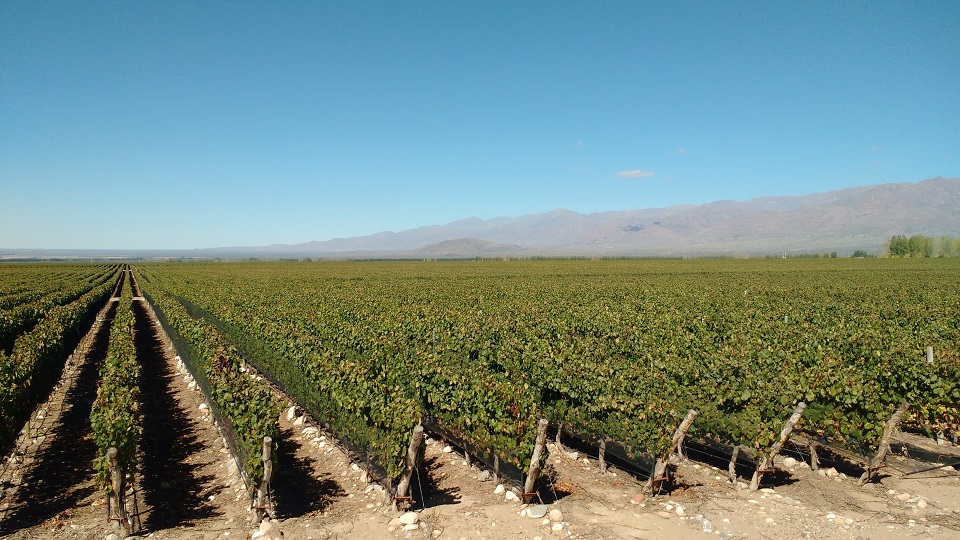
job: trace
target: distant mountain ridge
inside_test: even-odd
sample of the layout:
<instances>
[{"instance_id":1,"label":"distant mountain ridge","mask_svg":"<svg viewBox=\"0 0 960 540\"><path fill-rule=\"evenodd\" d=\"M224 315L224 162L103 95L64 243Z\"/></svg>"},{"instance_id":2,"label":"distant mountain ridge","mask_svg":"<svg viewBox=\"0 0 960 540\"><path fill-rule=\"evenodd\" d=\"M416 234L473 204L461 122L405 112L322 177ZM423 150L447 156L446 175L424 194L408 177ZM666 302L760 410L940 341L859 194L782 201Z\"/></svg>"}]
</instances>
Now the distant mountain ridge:
<instances>
[{"instance_id":1,"label":"distant mountain ridge","mask_svg":"<svg viewBox=\"0 0 960 540\"><path fill-rule=\"evenodd\" d=\"M725 200L705 204L583 214L564 209L515 217L500 217L484 220L472 216L443 225L431 225L397 232L387 231L365 236L283 245L174 250L5 250L0 258L104 257L207 258L427 258L454 258L516 256L716 256L838 252L845 256L859 249L879 254L892 235L960 236L960 178L937 178L916 182L864 186L799 196L762 197L740 202Z\"/></svg>"},{"instance_id":2,"label":"distant mountain ridge","mask_svg":"<svg viewBox=\"0 0 960 540\"><path fill-rule=\"evenodd\" d=\"M438 256L445 251L451 256L492 255L605 255L618 256L744 254L829 251L880 250L889 237L897 234L960 235L960 178L936 178L918 182L864 186L799 196L763 197L740 202L719 201L706 204L584 214L562 209L516 217L502 217L485 220L473 217L441 225L433 225L397 232L383 232L367 236L271 247L267 249L323 256L400 255ZM459 242L455 249L450 249L453 241Z\"/></svg>"}]
</instances>

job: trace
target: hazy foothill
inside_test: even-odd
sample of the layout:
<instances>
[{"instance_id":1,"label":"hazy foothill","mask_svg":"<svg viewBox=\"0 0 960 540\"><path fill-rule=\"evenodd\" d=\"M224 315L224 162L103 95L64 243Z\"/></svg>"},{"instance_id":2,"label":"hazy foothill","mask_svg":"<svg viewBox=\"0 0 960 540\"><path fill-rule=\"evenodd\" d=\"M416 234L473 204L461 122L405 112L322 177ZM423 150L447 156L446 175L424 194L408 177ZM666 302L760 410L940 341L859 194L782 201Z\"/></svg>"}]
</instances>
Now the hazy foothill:
<instances>
[{"instance_id":1,"label":"hazy foothill","mask_svg":"<svg viewBox=\"0 0 960 540\"><path fill-rule=\"evenodd\" d=\"M547 213L488 219L466 218L443 225L429 225L397 232L387 231L367 236L265 246L221 247L187 250L52 250L0 249L0 257L7 259L117 257L124 258L269 259L400 259L498 257L789 257L836 253L840 256L955 256L960 253L954 239L960 236L960 178L936 178L917 182L865 186L812 194L783 197L764 197L743 201L719 201L707 204L584 214L560 208Z\"/></svg>"}]
</instances>

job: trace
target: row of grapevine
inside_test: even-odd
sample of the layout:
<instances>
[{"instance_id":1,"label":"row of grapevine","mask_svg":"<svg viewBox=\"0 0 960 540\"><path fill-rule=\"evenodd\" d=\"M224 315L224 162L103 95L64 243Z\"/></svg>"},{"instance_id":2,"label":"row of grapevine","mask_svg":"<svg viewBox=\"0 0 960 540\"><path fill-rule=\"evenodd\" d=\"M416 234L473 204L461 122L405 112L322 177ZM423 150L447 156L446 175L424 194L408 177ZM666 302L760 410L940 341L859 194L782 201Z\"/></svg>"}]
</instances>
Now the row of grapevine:
<instances>
[{"instance_id":1,"label":"row of grapevine","mask_svg":"<svg viewBox=\"0 0 960 540\"><path fill-rule=\"evenodd\" d=\"M98 487L109 496L122 499L126 478L134 474L137 467L137 446L142 430L141 423L139 381L140 371L134 340L134 316L130 287L123 287L124 278L121 278L121 294L110 328L107 355L100 367L100 381L90 417L93 440L100 449L95 464ZM106 452L111 448L115 448L117 452L113 460L118 471L118 486L113 485L111 475L111 464Z\"/></svg>"},{"instance_id":2,"label":"row of grapevine","mask_svg":"<svg viewBox=\"0 0 960 540\"><path fill-rule=\"evenodd\" d=\"M115 287L113 280L117 273L115 267L107 281L94 287L71 303L50 309L30 331L18 336L9 355L0 350L0 448L6 448L14 439L20 427L35 405L44 399L47 393L58 379L64 362L74 346Z\"/></svg>"},{"instance_id":3,"label":"row of grapevine","mask_svg":"<svg viewBox=\"0 0 960 540\"><path fill-rule=\"evenodd\" d=\"M33 264L5 263L0 266L0 311L19 305L29 303L55 290L65 284L77 283L83 281L88 281L104 274L112 274L117 264Z\"/></svg>"},{"instance_id":4,"label":"row of grapevine","mask_svg":"<svg viewBox=\"0 0 960 540\"><path fill-rule=\"evenodd\" d=\"M245 475L251 488L259 486L264 474L261 449L265 436L277 441L279 433L278 420L280 407L265 382L256 379L244 372L242 359L234 347L229 344L215 327L192 317L178 301L141 280L139 287L174 340L179 343L178 348L206 396L211 407L233 435Z\"/></svg>"},{"instance_id":5,"label":"row of grapevine","mask_svg":"<svg viewBox=\"0 0 960 540\"><path fill-rule=\"evenodd\" d=\"M255 298L237 299L238 306L251 305L251 310L235 311L225 304L214 303L217 318L230 337L256 360L257 364L314 415L328 423L338 436L370 450L373 459L387 474L391 481L396 481L402 470L412 427L426 420L441 427L446 433L477 448L492 450L504 467L523 470L530 460L539 412L534 393L507 373L490 373L470 355L466 348L424 347L424 336L437 336L437 328L427 318L406 321L407 327L397 329L395 313L386 312L360 326L349 320L354 314L317 321L313 318L292 317L286 306L260 302ZM186 294L198 301L202 298L193 290L183 290L166 281L162 284L177 295ZM463 333L465 329L447 328L449 332ZM458 339L444 342L462 344Z\"/></svg>"},{"instance_id":6,"label":"row of grapevine","mask_svg":"<svg viewBox=\"0 0 960 540\"><path fill-rule=\"evenodd\" d=\"M389 471L398 472L409 427L428 416L465 440L482 444L520 465L528 457L535 419L542 415L589 438L617 440L641 455L663 456L673 430L690 407L701 412L692 431L699 438L766 451L799 401L809 403L802 428L865 455L876 449L884 424L902 400L914 404L913 421L924 426L955 429L960 390L960 295L953 261L800 261L734 262L545 261L462 263L353 263L147 266L142 269L162 288L204 309L253 351L262 368L311 409L332 420L335 428L376 449ZM923 362L926 345L938 351L935 364Z\"/></svg>"},{"instance_id":7,"label":"row of grapevine","mask_svg":"<svg viewBox=\"0 0 960 540\"><path fill-rule=\"evenodd\" d=\"M88 267L79 272L65 274L40 272L34 272L34 275L49 278L31 284L30 288L17 294L5 296L0 309L0 349L9 352L16 337L32 328L52 308L72 302L93 288L113 279L116 273L115 268Z\"/></svg>"}]
</instances>

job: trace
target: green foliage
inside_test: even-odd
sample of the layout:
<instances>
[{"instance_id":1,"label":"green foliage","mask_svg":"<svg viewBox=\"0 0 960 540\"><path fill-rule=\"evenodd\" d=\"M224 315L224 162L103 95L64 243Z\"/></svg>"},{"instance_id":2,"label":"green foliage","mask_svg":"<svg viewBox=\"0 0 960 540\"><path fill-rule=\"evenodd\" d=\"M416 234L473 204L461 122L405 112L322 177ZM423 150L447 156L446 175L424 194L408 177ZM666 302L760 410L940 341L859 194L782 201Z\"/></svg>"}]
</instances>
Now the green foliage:
<instances>
[{"instance_id":1,"label":"green foliage","mask_svg":"<svg viewBox=\"0 0 960 540\"><path fill-rule=\"evenodd\" d=\"M135 316L132 307L132 295L130 289L121 283L122 291L110 329L107 356L100 368L100 382L91 412L92 437L99 450L94 466L97 472L97 485L104 493L111 494L113 490L106 452L111 446L117 449L117 464L123 478L135 473L137 466L137 446L142 430L139 406L140 397L139 386L140 365L137 360L134 339Z\"/></svg>"},{"instance_id":2,"label":"green foliage","mask_svg":"<svg viewBox=\"0 0 960 540\"><path fill-rule=\"evenodd\" d=\"M925 258L936 257L955 257L960 256L960 238L952 238L948 236L941 236L937 238L924 236L919 234L908 237L904 235L897 235L889 238L887 250L892 257L921 257Z\"/></svg>"},{"instance_id":3,"label":"green foliage","mask_svg":"<svg viewBox=\"0 0 960 540\"><path fill-rule=\"evenodd\" d=\"M116 273L114 268L106 269L102 267L79 267L70 272L53 272L54 269L17 266L26 272L36 274L30 277L43 278L43 281L31 282L18 293L5 295L0 300L0 350L10 350L14 340L37 324L53 308L71 303L85 294L95 287L113 280Z\"/></svg>"},{"instance_id":4,"label":"green foliage","mask_svg":"<svg viewBox=\"0 0 960 540\"><path fill-rule=\"evenodd\" d=\"M616 439L637 454L661 457L669 447L670 437L690 407L701 412L693 427L693 436L767 450L800 400L809 404L800 429L831 438L865 455L875 449L884 423L902 399L912 403L913 421L929 425L956 425L957 375L960 370L960 291L956 261L849 260L824 258L762 261L513 261L509 262L150 265L141 268L157 286L203 308L238 347L255 352L259 364L310 410L330 420L336 431L371 449L390 474L399 472L411 428L424 417L524 468L529 460L537 418L545 417L587 437ZM939 351L936 365L922 362L926 344Z\"/></svg>"},{"instance_id":5,"label":"green foliage","mask_svg":"<svg viewBox=\"0 0 960 540\"><path fill-rule=\"evenodd\" d=\"M214 326L189 315L183 305L155 287L148 279L138 281L142 290L149 295L156 309L161 312L172 328L167 328L168 332L174 332L185 339L193 349L186 354L193 354L200 364L200 372L193 375L209 384L209 404L218 411L221 418L228 423L234 434L244 469L253 487L258 486L263 476L263 465L261 457L263 437L270 437L276 442L279 438L278 417L280 413L280 404L274 398L267 384L242 371L242 360L237 351Z\"/></svg>"},{"instance_id":6,"label":"green foliage","mask_svg":"<svg viewBox=\"0 0 960 540\"><path fill-rule=\"evenodd\" d=\"M118 269L115 265L111 267L83 265L44 267L37 265L14 265L0 270L4 283L16 283L15 278L19 279L19 285L9 286L17 301L31 302L51 295L47 278L72 296L80 289L86 289L85 293L69 303L44 306L42 318L28 330L18 335L9 354L0 349L0 448L6 448L13 440L26 417L59 377L64 362L79 339L85 322L101 307L113 288ZM12 305L12 310L17 310L20 305Z\"/></svg>"}]
</instances>

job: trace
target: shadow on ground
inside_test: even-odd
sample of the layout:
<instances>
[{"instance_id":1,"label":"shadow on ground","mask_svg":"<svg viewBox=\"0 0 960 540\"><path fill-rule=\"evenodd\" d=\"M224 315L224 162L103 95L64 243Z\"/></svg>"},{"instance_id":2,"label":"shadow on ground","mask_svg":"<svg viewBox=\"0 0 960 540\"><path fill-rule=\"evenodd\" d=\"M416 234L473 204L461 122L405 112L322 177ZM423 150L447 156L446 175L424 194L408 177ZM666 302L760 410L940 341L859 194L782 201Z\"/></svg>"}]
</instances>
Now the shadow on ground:
<instances>
[{"instance_id":1,"label":"shadow on ground","mask_svg":"<svg viewBox=\"0 0 960 540\"><path fill-rule=\"evenodd\" d=\"M303 445L285 434L277 446L276 460L277 471L271 483L278 518L290 518L301 517L324 510L335 500L346 495L341 486L326 472L322 478L316 478L310 460L298 457L297 453Z\"/></svg>"},{"instance_id":2,"label":"shadow on ground","mask_svg":"<svg viewBox=\"0 0 960 540\"><path fill-rule=\"evenodd\" d=\"M165 360L163 342L146 309L141 302L133 302L136 321L135 345L141 368L141 404L143 433L141 440L141 494L144 507L139 510L148 514L143 523L145 532L181 526L190 526L203 519L219 515L218 509L207 499L213 492L215 477L199 472L205 463L196 459L196 455L210 449L200 439L200 421L182 409L174 390L178 375Z\"/></svg>"},{"instance_id":3,"label":"shadow on ground","mask_svg":"<svg viewBox=\"0 0 960 540\"><path fill-rule=\"evenodd\" d=\"M53 439L37 454L33 465L22 481L7 517L0 525L0 536L14 531L39 525L59 516L65 515L94 493L95 488L91 480L94 476L93 461L97 454L97 448L90 435L90 414L96 394L100 366L106 356L109 339L110 324L116 311L116 303L112 303L99 330L93 339L87 353L87 359L78 370L73 387L66 396L62 415L51 431Z\"/></svg>"}]
</instances>

